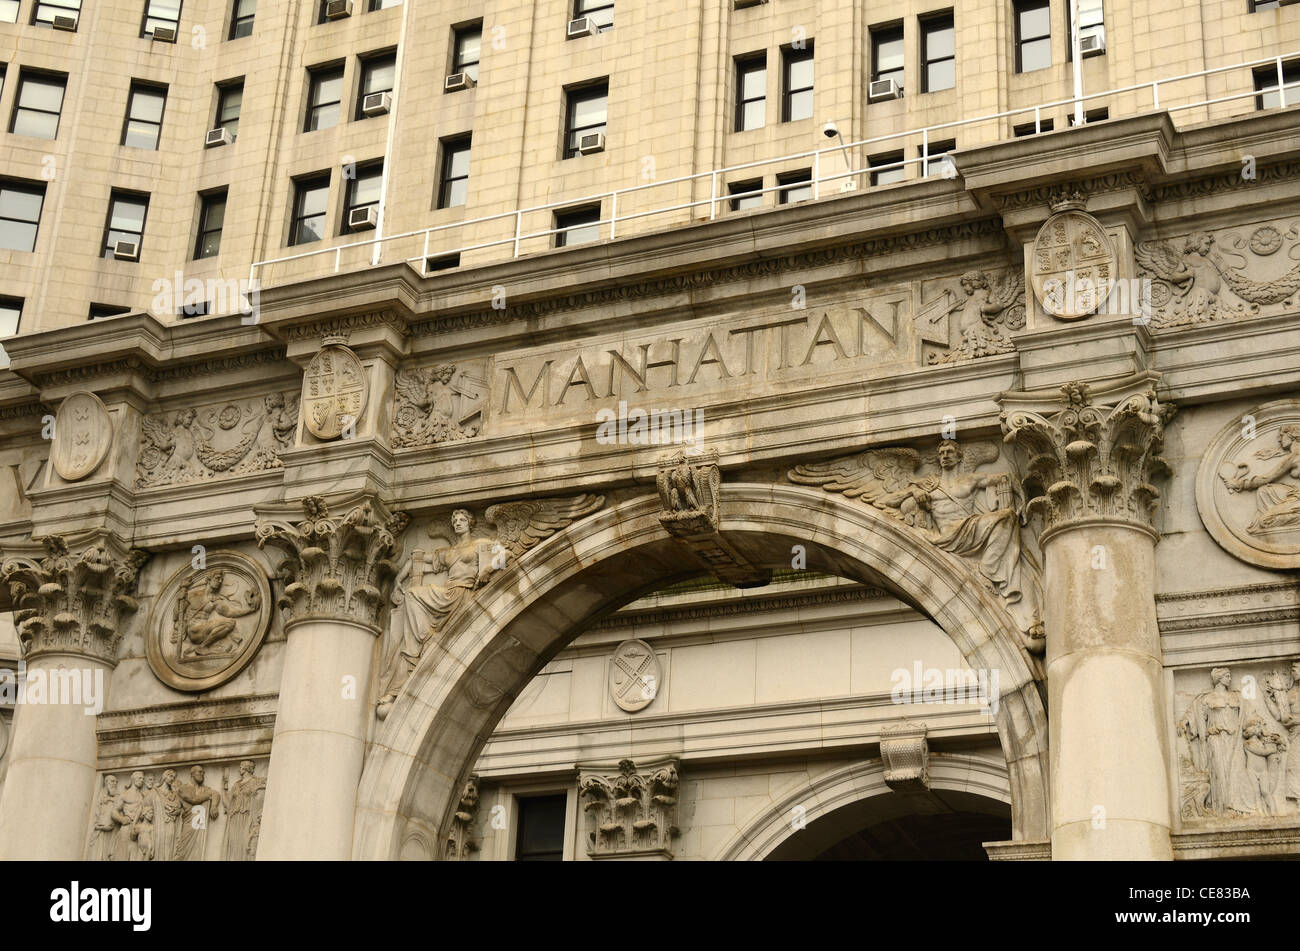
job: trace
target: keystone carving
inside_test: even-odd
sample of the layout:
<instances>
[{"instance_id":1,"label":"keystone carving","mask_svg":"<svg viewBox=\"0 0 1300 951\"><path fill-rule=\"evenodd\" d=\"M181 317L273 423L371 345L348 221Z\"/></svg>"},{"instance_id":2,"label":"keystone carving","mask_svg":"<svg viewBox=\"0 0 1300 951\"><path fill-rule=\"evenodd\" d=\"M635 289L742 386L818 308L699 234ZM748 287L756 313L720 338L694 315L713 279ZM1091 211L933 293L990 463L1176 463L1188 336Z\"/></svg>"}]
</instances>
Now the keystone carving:
<instances>
[{"instance_id":1,"label":"keystone carving","mask_svg":"<svg viewBox=\"0 0 1300 951\"><path fill-rule=\"evenodd\" d=\"M270 544L287 554L277 573L285 588L277 604L284 611L286 624L318 619L352 621L380 634L382 616L392 578L398 571L391 558L398 546L397 538L410 521L405 512L391 513L376 500L362 498L340 515L331 514L324 498L316 496L303 499L301 505L306 518L294 523L286 517L272 517L259 520L254 527L259 548Z\"/></svg>"},{"instance_id":2,"label":"keystone carving","mask_svg":"<svg viewBox=\"0 0 1300 951\"><path fill-rule=\"evenodd\" d=\"M987 356L1012 352L1015 348L1006 332L1025 327L1025 288L1022 268L1014 268L1004 272L968 271L959 278L965 299L952 299L940 310L948 314L957 313L958 341L948 352L930 354L927 361L932 365L955 364Z\"/></svg>"},{"instance_id":3,"label":"keystone carving","mask_svg":"<svg viewBox=\"0 0 1300 951\"><path fill-rule=\"evenodd\" d=\"M479 809L480 800L478 784L480 778L473 774L464 787L459 798L456 811L453 815L450 831L446 838L445 858L450 861L461 861L467 859L470 853L479 851L480 843L475 833L475 825Z\"/></svg>"},{"instance_id":4,"label":"keystone carving","mask_svg":"<svg viewBox=\"0 0 1300 951\"><path fill-rule=\"evenodd\" d=\"M1164 428L1175 412L1173 405L1160 403L1155 392L1159 374L1146 371L1094 392L1086 383L1074 382L1063 385L1053 407L1049 391L1004 393L999 396L1004 441L1015 446L1021 462L1020 471L1030 510L1044 516L1043 539L1056 530L1088 522L1120 522L1142 527L1154 533L1154 513L1161 494L1151 481L1172 472L1162 455Z\"/></svg>"},{"instance_id":5,"label":"keystone carving","mask_svg":"<svg viewBox=\"0 0 1300 951\"><path fill-rule=\"evenodd\" d=\"M471 438L481 430L487 387L486 383L454 365L446 364L433 367L400 371L395 380L396 400L392 440L394 447L415 447Z\"/></svg>"},{"instance_id":6,"label":"keystone carving","mask_svg":"<svg viewBox=\"0 0 1300 951\"><path fill-rule=\"evenodd\" d=\"M660 521L665 530L687 548L718 580L742 588L766 585L770 581L771 571L754 566L719 533L719 509L721 476L716 449L697 455L688 455L685 449L659 458L657 484L662 506Z\"/></svg>"},{"instance_id":7,"label":"keystone carving","mask_svg":"<svg viewBox=\"0 0 1300 951\"><path fill-rule=\"evenodd\" d=\"M126 619L139 607L134 595L139 570L149 553L134 549L126 550L107 537L93 542L74 555L65 536L49 535L43 541L44 554L13 554L0 563L0 578L7 584L16 609L14 617L20 642L27 660L51 652L70 652L115 665Z\"/></svg>"},{"instance_id":8,"label":"keystone carving","mask_svg":"<svg viewBox=\"0 0 1300 951\"><path fill-rule=\"evenodd\" d=\"M592 859L657 856L671 858L674 837L680 833L676 825L679 779L676 759L639 770L631 759L623 759L617 764L617 773L594 767L591 772L583 772L579 781L579 795L589 822L588 854Z\"/></svg>"},{"instance_id":9,"label":"keystone carving","mask_svg":"<svg viewBox=\"0 0 1300 951\"><path fill-rule=\"evenodd\" d=\"M929 789L927 724L903 721L884 725L881 731L880 748L884 769L884 781L895 792L921 792Z\"/></svg>"},{"instance_id":10,"label":"keystone carving","mask_svg":"<svg viewBox=\"0 0 1300 951\"><path fill-rule=\"evenodd\" d=\"M383 720L428 645L472 592L488 583L494 573L502 570L532 547L573 522L599 509L604 503L604 496L586 494L570 499L546 499L510 502L490 506L483 515L497 532L484 536L474 534L475 516L467 509L454 509L450 521L452 544L429 551L416 548L398 573L392 601L402 630L400 642L384 673L377 715ZM430 525L429 535L436 539L443 536ZM425 582L426 572L433 578Z\"/></svg>"}]
</instances>

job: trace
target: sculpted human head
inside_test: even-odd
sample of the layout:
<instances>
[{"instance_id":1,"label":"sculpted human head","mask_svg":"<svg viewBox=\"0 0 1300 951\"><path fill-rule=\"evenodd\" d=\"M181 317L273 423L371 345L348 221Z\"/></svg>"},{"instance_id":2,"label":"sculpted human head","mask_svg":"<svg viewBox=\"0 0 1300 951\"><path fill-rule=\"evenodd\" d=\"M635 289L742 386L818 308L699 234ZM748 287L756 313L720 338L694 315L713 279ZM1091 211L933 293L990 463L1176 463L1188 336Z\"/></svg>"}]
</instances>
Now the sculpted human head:
<instances>
[{"instance_id":1,"label":"sculpted human head","mask_svg":"<svg viewBox=\"0 0 1300 951\"><path fill-rule=\"evenodd\" d=\"M162 780L163 784L169 787L175 782L177 775L174 769L166 769L162 776Z\"/></svg>"},{"instance_id":2,"label":"sculpted human head","mask_svg":"<svg viewBox=\"0 0 1300 951\"><path fill-rule=\"evenodd\" d=\"M976 290L988 290L988 281L986 276L982 271L976 270L970 270L961 275L960 284L964 292L969 296L973 295Z\"/></svg>"},{"instance_id":3,"label":"sculpted human head","mask_svg":"<svg viewBox=\"0 0 1300 951\"><path fill-rule=\"evenodd\" d=\"M1279 435L1279 443L1283 449L1291 449L1296 443L1300 443L1300 424L1287 424L1282 426Z\"/></svg>"},{"instance_id":4,"label":"sculpted human head","mask_svg":"<svg viewBox=\"0 0 1300 951\"><path fill-rule=\"evenodd\" d=\"M240 775L250 776L254 773L254 764L248 760L240 761L239 768Z\"/></svg>"},{"instance_id":5,"label":"sculpted human head","mask_svg":"<svg viewBox=\"0 0 1300 951\"><path fill-rule=\"evenodd\" d=\"M116 794L118 785L118 778L114 775L109 774L104 779L105 787L110 794Z\"/></svg>"},{"instance_id":6,"label":"sculpted human head","mask_svg":"<svg viewBox=\"0 0 1300 951\"><path fill-rule=\"evenodd\" d=\"M203 783L205 774L204 769L201 765L196 765L191 768L191 776L197 784L202 785Z\"/></svg>"},{"instance_id":7,"label":"sculpted human head","mask_svg":"<svg viewBox=\"0 0 1300 951\"><path fill-rule=\"evenodd\" d=\"M955 440L944 440L938 445L937 454L939 463L943 469L951 469L960 463L962 456L962 450Z\"/></svg>"},{"instance_id":8,"label":"sculpted human head","mask_svg":"<svg viewBox=\"0 0 1300 951\"><path fill-rule=\"evenodd\" d=\"M224 573L220 570L214 570L209 577L207 583L208 590L215 593L220 591L224 583Z\"/></svg>"},{"instance_id":9,"label":"sculpted human head","mask_svg":"<svg viewBox=\"0 0 1300 951\"><path fill-rule=\"evenodd\" d=\"M468 533L472 528L475 522L473 515L466 509L461 508L453 511L451 515L451 526L455 534L459 536Z\"/></svg>"},{"instance_id":10,"label":"sculpted human head","mask_svg":"<svg viewBox=\"0 0 1300 951\"><path fill-rule=\"evenodd\" d=\"M1231 673L1230 668L1224 667L1217 667L1212 669L1211 674L1211 682L1215 685L1222 684L1226 687L1231 685Z\"/></svg>"},{"instance_id":11,"label":"sculpted human head","mask_svg":"<svg viewBox=\"0 0 1300 951\"><path fill-rule=\"evenodd\" d=\"M143 772L139 771L132 772L131 781L131 785L137 788L143 788L145 779Z\"/></svg>"}]
</instances>

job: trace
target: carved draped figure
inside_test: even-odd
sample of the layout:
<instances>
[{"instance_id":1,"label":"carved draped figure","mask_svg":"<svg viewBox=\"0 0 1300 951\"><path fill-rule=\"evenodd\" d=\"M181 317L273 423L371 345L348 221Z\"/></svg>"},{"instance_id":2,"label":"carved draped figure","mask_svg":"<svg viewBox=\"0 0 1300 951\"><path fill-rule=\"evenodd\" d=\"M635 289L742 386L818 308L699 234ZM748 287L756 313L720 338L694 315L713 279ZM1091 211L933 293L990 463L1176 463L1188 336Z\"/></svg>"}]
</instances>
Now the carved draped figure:
<instances>
[{"instance_id":1,"label":"carved draped figure","mask_svg":"<svg viewBox=\"0 0 1300 951\"><path fill-rule=\"evenodd\" d=\"M216 790L197 782L192 784L182 784L177 787L178 796L183 809L177 824L174 858L179 861L203 861L205 856L208 826L217 816L219 795Z\"/></svg>"},{"instance_id":2,"label":"carved draped figure","mask_svg":"<svg viewBox=\"0 0 1300 951\"><path fill-rule=\"evenodd\" d=\"M265 790L265 779L247 774L231 785L228 801L223 859L227 861L248 861L254 857L250 852L250 847L255 848L252 842L252 827L254 814L260 812L261 807L260 800Z\"/></svg>"},{"instance_id":3,"label":"carved draped figure","mask_svg":"<svg viewBox=\"0 0 1300 951\"><path fill-rule=\"evenodd\" d=\"M174 781L170 787L165 780L155 787L154 830L154 858L161 861L169 861L175 858L177 831L182 809L180 798L174 787Z\"/></svg>"},{"instance_id":4,"label":"carved draped figure","mask_svg":"<svg viewBox=\"0 0 1300 951\"><path fill-rule=\"evenodd\" d=\"M95 808L93 828L87 857L93 861L110 861L115 858L116 850L118 824L115 820L115 815L120 814L120 796L104 787L100 792Z\"/></svg>"},{"instance_id":5,"label":"carved draped figure","mask_svg":"<svg viewBox=\"0 0 1300 951\"><path fill-rule=\"evenodd\" d=\"M1243 720L1241 694L1217 683L1215 688L1194 698L1179 725L1179 731L1187 737L1195 766L1208 774L1209 790L1206 804L1211 812L1217 815L1254 812L1258 807L1258 796L1248 776L1242 733Z\"/></svg>"}]
</instances>

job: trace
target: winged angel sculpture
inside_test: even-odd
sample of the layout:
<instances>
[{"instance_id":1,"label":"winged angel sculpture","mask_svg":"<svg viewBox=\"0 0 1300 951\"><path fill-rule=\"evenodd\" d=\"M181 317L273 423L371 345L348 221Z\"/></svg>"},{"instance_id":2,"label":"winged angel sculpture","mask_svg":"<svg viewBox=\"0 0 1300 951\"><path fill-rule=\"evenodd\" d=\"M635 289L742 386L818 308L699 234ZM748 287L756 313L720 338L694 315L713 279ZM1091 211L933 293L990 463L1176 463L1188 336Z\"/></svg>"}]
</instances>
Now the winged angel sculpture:
<instances>
[{"instance_id":1,"label":"winged angel sculpture","mask_svg":"<svg viewBox=\"0 0 1300 951\"><path fill-rule=\"evenodd\" d=\"M1011 352L1015 349L1006 331L1022 329L1025 324L1025 293L1023 269L1014 267L1003 274L995 274L991 277L985 271L973 270L965 272L959 280L966 299L952 307L961 311L957 319L959 341L953 349L941 354L931 354L928 361L932 364L958 363L981 357Z\"/></svg>"},{"instance_id":2,"label":"winged angel sculpture","mask_svg":"<svg viewBox=\"0 0 1300 951\"><path fill-rule=\"evenodd\" d=\"M453 544L428 552L416 549L396 577L393 601L402 632L399 646L385 673L377 714L383 720L429 643L471 593L487 584L492 576L544 539L604 505L604 496L583 495L570 499L547 499L510 502L490 506L483 515L496 531L493 536L476 536L473 531L476 521L472 513L463 507L452 512L450 522ZM423 579L428 572L436 579L426 584ZM430 537L438 537L431 526Z\"/></svg>"},{"instance_id":3,"label":"winged angel sculpture","mask_svg":"<svg viewBox=\"0 0 1300 951\"><path fill-rule=\"evenodd\" d=\"M875 449L851 457L796 467L789 476L796 483L814 485L855 498L909 525L934 546L977 563L978 569L989 588L1003 598L1022 631L1028 651L1041 655L1044 645L1041 611L1041 559L1032 533L1020 531L1027 520L1023 495L1009 472L979 473L974 470L1000 457L996 445L980 442L965 450L954 440L943 440L934 451L923 454L908 448Z\"/></svg>"}]
</instances>

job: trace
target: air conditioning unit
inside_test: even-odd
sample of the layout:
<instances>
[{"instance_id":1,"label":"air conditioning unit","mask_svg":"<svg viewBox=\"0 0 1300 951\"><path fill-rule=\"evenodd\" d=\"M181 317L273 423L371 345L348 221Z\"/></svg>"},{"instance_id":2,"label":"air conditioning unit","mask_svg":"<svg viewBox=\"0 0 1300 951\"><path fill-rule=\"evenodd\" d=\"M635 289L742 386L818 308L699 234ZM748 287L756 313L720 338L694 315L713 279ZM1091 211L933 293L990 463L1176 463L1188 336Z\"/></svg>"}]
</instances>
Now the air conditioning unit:
<instances>
[{"instance_id":1,"label":"air conditioning unit","mask_svg":"<svg viewBox=\"0 0 1300 951\"><path fill-rule=\"evenodd\" d=\"M599 33L599 26L589 17L578 17L568 22L566 34L569 39L577 38L585 36L595 35Z\"/></svg>"},{"instance_id":2,"label":"air conditioning unit","mask_svg":"<svg viewBox=\"0 0 1300 951\"><path fill-rule=\"evenodd\" d=\"M177 35L175 27L168 27L156 26L153 30L151 35L153 41L171 43L175 44Z\"/></svg>"},{"instance_id":3,"label":"air conditioning unit","mask_svg":"<svg viewBox=\"0 0 1300 951\"><path fill-rule=\"evenodd\" d=\"M605 137L604 133L584 133L579 138L577 151L581 154L591 154L604 151L605 147Z\"/></svg>"},{"instance_id":4,"label":"air conditioning unit","mask_svg":"<svg viewBox=\"0 0 1300 951\"><path fill-rule=\"evenodd\" d=\"M347 17L352 14L353 6L352 0L328 0L325 9L325 18L328 20L335 20Z\"/></svg>"},{"instance_id":5,"label":"air conditioning unit","mask_svg":"<svg viewBox=\"0 0 1300 951\"><path fill-rule=\"evenodd\" d=\"M472 88L476 85L474 79L467 73L459 72L450 74L445 78L444 87L444 92L449 92Z\"/></svg>"},{"instance_id":6,"label":"air conditioning unit","mask_svg":"<svg viewBox=\"0 0 1300 951\"><path fill-rule=\"evenodd\" d=\"M1081 56L1085 57L1093 55L1098 55L1105 52L1105 45L1104 36L1099 33L1080 35L1080 48Z\"/></svg>"},{"instance_id":7,"label":"air conditioning unit","mask_svg":"<svg viewBox=\"0 0 1300 951\"><path fill-rule=\"evenodd\" d=\"M390 111L392 95L390 91L385 91L367 94L363 99L361 113L366 116L376 116L386 114Z\"/></svg>"},{"instance_id":8,"label":"air conditioning unit","mask_svg":"<svg viewBox=\"0 0 1300 951\"><path fill-rule=\"evenodd\" d=\"M348 215L348 227L352 230L367 230L376 228L378 219L378 209L375 205L366 207L350 209Z\"/></svg>"},{"instance_id":9,"label":"air conditioning unit","mask_svg":"<svg viewBox=\"0 0 1300 951\"><path fill-rule=\"evenodd\" d=\"M878 102L899 99L903 94L903 89L896 79L891 78L872 81L869 85L868 98L869 102Z\"/></svg>"},{"instance_id":10,"label":"air conditioning unit","mask_svg":"<svg viewBox=\"0 0 1300 951\"><path fill-rule=\"evenodd\" d=\"M215 147L233 144L235 137L230 131L224 128L218 128L206 131L205 140L205 147Z\"/></svg>"},{"instance_id":11,"label":"air conditioning unit","mask_svg":"<svg viewBox=\"0 0 1300 951\"><path fill-rule=\"evenodd\" d=\"M140 248L138 242L124 241L120 240L114 243L113 250L113 257L118 260L123 260L138 261Z\"/></svg>"},{"instance_id":12,"label":"air conditioning unit","mask_svg":"<svg viewBox=\"0 0 1300 951\"><path fill-rule=\"evenodd\" d=\"M77 31L78 19L76 15L61 14L53 16L52 25L53 29L73 32Z\"/></svg>"}]
</instances>

